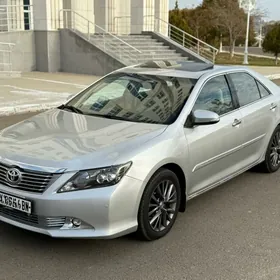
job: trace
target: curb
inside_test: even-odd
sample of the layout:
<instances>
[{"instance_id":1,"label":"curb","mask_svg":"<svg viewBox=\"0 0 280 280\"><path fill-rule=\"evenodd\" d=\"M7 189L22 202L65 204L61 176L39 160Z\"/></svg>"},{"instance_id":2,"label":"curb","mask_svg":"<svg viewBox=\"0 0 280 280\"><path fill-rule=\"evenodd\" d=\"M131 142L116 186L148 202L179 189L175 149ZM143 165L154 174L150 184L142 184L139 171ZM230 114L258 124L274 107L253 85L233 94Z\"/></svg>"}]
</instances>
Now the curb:
<instances>
[{"instance_id":1,"label":"curb","mask_svg":"<svg viewBox=\"0 0 280 280\"><path fill-rule=\"evenodd\" d=\"M42 104L20 105L22 106L14 107L8 107L0 108L0 117L8 116L18 114L22 114L36 112L45 110L52 109L59 106L63 103L64 100L61 100L61 102L54 102ZM274 74L265 76L267 78L271 80L280 79L280 74Z\"/></svg>"},{"instance_id":2,"label":"curb","mask_svg":"<svg viewBox=\"0 0 280 280\"><path fill-rule=\"evenodd\" d=\"M280 79L280 74L274 74L265 76L267 78L271 80L273 80Z\"/></svg>"}]
</instances>

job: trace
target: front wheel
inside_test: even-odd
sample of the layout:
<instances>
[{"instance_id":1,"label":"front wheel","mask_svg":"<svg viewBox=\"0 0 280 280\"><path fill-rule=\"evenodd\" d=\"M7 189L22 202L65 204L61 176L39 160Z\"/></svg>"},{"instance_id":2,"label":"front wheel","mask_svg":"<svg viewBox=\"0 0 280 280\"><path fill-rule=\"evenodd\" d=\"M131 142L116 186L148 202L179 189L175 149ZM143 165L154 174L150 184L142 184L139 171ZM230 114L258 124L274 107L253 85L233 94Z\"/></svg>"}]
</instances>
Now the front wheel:
<instances>
[{"instance_id":1,"label":"front wheel","mask_svg":"<svg viewBox=\"0 0 280 280\"><path fill-rule=\"evenodd\" d=\"M141 200L138 216L138 233L142 239L150 241L158 239L166 235L171 229L177 217L179 210L181 198L181 190L179 181L176 175L172 171L165 169L160 169L152 178L147 185Z\"/></svg>"}]
</instances>

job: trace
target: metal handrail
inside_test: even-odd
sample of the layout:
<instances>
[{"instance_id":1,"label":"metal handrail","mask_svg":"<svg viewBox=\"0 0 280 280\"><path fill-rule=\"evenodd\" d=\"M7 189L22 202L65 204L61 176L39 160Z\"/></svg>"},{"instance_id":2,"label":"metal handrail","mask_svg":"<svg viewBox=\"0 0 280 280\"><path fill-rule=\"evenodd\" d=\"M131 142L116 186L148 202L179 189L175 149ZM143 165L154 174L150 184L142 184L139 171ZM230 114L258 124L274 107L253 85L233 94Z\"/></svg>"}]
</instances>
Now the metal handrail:
<instances>
[{"instance_id":1,"label":"metal handrail","mask_svg":"<svg viewBox=\"0 0 280 280\"><path fill-rule=\"evenodd\" d=\"M134 51L139 54L143 53L142 52L117 36L106 30L100 26L92 22L85 17L74 11L70 9L63 9L59 11L59 20L60 24L64 22L61 17L61 13L62 15L65 13L70 13L76 15L80 18L84 20L85 20L87 27L87 36L86 36L88 40L91 40L90 24L102 32L101 36L104 38L103 45L104 47L106 44L110 44L109 40L105 40L105 36L107 36L114 39L118 42L119 47L119 51L122 53L124 52L123 45L127 46L128 47L130 51ZM71 29L77 29L77 22L74 21L72 24ZM134 57L137 58L137 55ZM136 62L138 61L134 61L132 62ZM136 59L131 59L134 60Z\"/></svg>"},{"instance_id":2,"label":"metal handrail","mask_svg":"<svg viewBox=\"0 0 280 280\"><path fill-rule=\"evenodd\" d=\"M192 37L190 38L194 39L199 42L202 43L212 49L218 52L218 49L207 43L192 35L177 27L176 26L169 23L157 17L154 18L162 22L163 22L169 26L179 31L180 32L181 32L189 37Z\"/></svg>"},{"instance_id":3,"label":"metal handrail","mask_svg":"<svg viewBox=\"0 0 280 280\"><path fill-rule=\"evenodd\" d=\"M16 45L13 43L0 42L0 55L0 57L2 53L2 59L0 63L0 73L8 71L9 72L13 72L12 61L12 48ZM1 47L1 46L3 46L3 50Z\"/></svg>"},{"instance_id":4,"label":"metal handrail","mask_svg":"<svg viewBox=\"0 0 280 280\"><path fill-rule=\"evenodd\" d=\"M114 21L114 25L116 29L116 33L118 34L119 30L119 19L122 19L127 18L125 19L130 18L132 17L130 16L115 16L113 20Z\"/></svg>"},{"instance_id":5,"label":"metal handrail","mask_svg":"<svg viewBox=\"0 0 280 280\"><path fill-rule=\"evenodd\" d=\"M13 5L0 5L0 14L1 18L0 23L0 32L12 31L25 30L25 26L28 24L28 29L28 30L32 30L34 29L33 22L33 5L25 5L15 4ZM26 18L27 14L29 14L28 17ZM25 20L28 19L28 23Z\"/></svg>"},{"instance_id":6,"label":"metal handrail","mask_svg":"<svg viewBox=\"0 0 280 280\"><path fill-rule=\"evenodd\" d=\"M150 31L159 33L162 35L167 36L171 40L187 48L191 52L203 58L207 61L211 61L214 63L217 54L219 50L218 49L188 33L181 29L160 18L153 15L147 15L143 18L151 18L151 22L147 23L144 29L149 29L145 31ZM161 32L159 27L160 23L165 24L168 34ZM120 16L115 18L115 21L123 18L131 18L131 16ZM206 48L211 49L207 51ZM118 26L118 21L117 24Z\"/></svg>"}]
</instances>

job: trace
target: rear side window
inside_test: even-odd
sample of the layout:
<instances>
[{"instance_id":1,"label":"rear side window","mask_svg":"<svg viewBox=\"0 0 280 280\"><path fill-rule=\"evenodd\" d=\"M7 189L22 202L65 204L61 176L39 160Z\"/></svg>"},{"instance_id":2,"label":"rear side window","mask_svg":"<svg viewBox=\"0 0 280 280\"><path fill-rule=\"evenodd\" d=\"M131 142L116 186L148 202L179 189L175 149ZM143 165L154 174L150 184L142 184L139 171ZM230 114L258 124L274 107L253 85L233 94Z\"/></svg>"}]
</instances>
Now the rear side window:
<instances>
[{"instance_id":1,"label":"rear side window","mask_svg":"<svg viewBox=\"0 0 280 280\"><path fill-rule=\"evenodd\" d=\"M253 77L246 73L234 73L229 75L234 85L239 102L240 106L244 106L248 104L252 103L260 99L261 98L258 86L257 85L256 81Z\"/></svg>"},{"instance_id":2,"label":"rear side window","mask_svg":"<svg viewBox=\"0 0 280 280\"><path fill-rule=\"evenodd\" d=\"M262 98L267 96L271 94L270 93L261 83L257 81L257 84Z\"/></svg>"}]
</instances>

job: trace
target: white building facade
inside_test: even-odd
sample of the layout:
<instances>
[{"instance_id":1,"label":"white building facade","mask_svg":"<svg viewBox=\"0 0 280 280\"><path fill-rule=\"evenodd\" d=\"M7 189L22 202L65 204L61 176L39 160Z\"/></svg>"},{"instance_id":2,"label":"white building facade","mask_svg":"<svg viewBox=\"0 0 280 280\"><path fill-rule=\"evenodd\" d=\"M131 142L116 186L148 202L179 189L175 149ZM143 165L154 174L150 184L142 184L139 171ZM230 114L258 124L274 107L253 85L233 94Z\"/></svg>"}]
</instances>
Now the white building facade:
<instances>
[{"instance_id":1,"label":"white building facade","mask_svg":"<svg viewBox=\"0 0 280 280\"><path fill-rule=\"evenodd\" d=\"M157 18L168 23L169 0L0 0L0 31L28 30L31 29L43 31L55 30L59 29L65 20L73 22L80 16L90 21L92 26L93 31L100 33L105 32L109 32L115 34L139 34L143 31L148 31L153 30ZM71 10L78 14L75 19L65 19L62 10L65 9ZM160 31L164 33L163 23Z\"/></svg>"}]
</instances>

